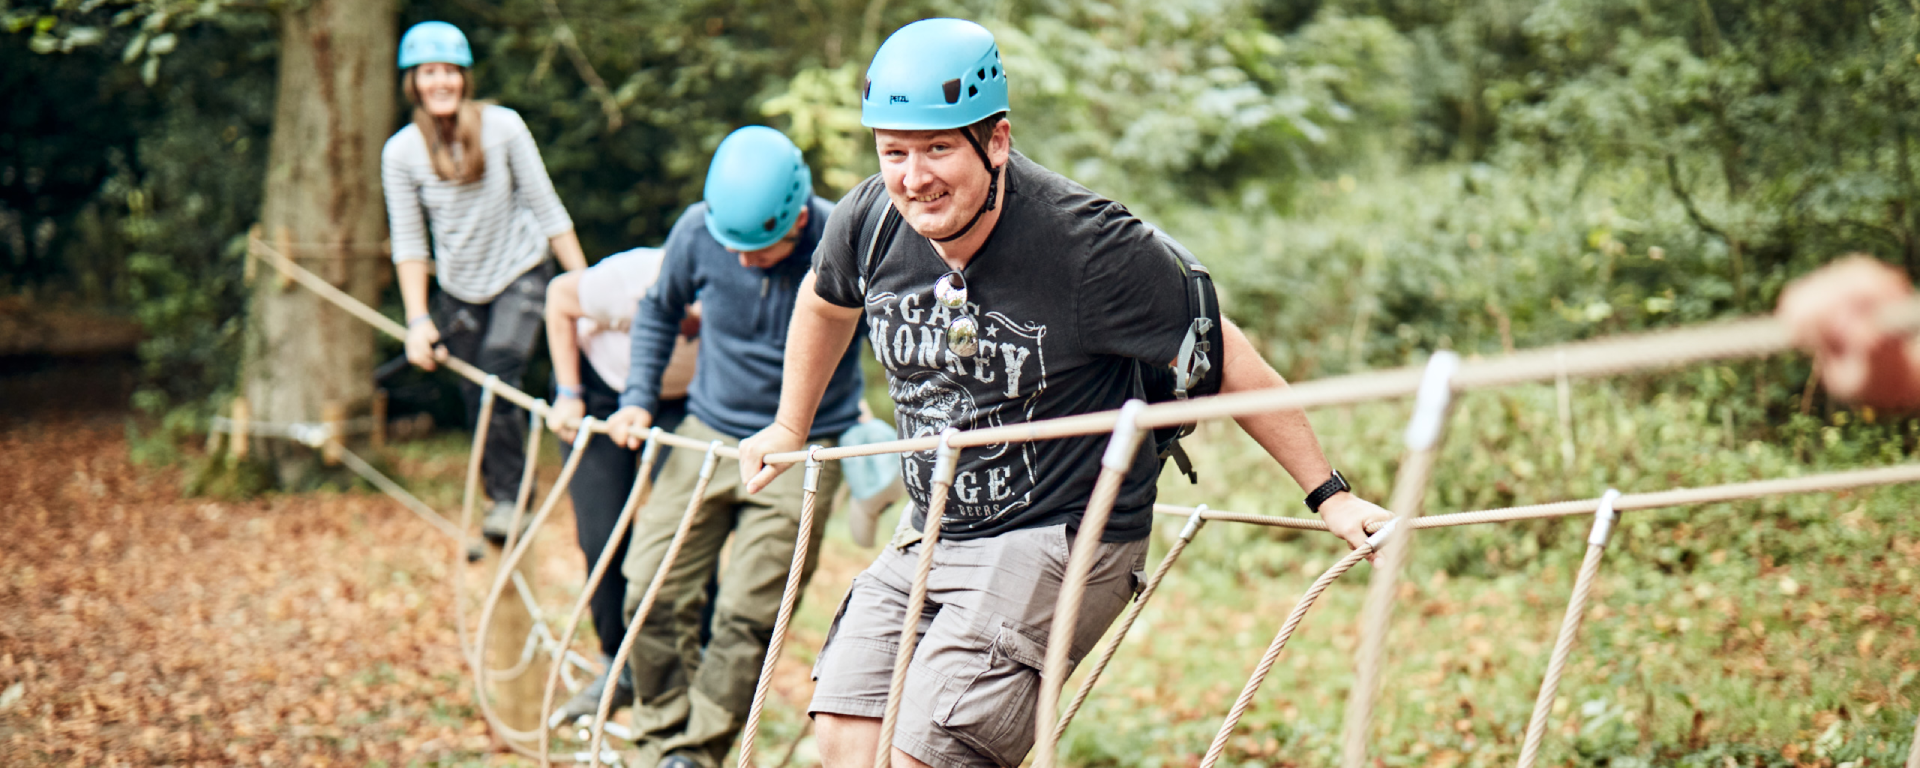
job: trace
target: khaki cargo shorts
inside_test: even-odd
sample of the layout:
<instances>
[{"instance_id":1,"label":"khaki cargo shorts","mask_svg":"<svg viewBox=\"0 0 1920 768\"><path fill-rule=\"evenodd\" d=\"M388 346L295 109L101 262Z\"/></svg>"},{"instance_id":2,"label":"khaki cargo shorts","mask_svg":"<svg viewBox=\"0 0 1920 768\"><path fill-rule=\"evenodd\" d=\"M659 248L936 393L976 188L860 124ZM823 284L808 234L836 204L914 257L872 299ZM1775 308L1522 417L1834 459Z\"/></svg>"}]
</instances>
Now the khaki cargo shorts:
<instances>
[{"instance_id":1,"label":"khaki cargo shorts","mask_svg":"<svg viewBox=\"0 0 1920 768\"><path fill-rule=\"evenodd\" d=\"M927 605L919 620L919 636L892 745L934 768L1019 765L1033 745L1038 686L1057 596L1071 545L1064 525L1012 531L985 539L939 542L929 580ZM891 544L854 582L835 619L813 672L817 684L809 712L876 718L882 717L921 543L902 548ZM1077 665L1142 585L1148 541L1103 543L1088 583L1069 657Z\"/></svg>"}]
</instances>

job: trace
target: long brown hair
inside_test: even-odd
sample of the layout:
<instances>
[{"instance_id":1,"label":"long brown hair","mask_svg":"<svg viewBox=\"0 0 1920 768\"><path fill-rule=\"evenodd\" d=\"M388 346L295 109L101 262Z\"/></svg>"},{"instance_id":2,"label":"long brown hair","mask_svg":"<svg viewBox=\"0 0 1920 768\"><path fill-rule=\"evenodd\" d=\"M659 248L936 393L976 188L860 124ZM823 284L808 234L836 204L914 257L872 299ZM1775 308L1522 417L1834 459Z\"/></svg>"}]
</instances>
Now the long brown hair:
<instances>
[{"instance_id":1,"label":"long brown hair","mask_svg":"<svg viewBox=\"0 0 1920 768\"><path fill-rule=\"evenodd\" d=\"M460 67L463 83L461 102L454 114L448 135L443 134L441 123L423 107L416 81L418 67L408 68L403 80L403 91L410 104L414 105L412 121L424 138L435 173L442 180L463 184L477 181L484 175L486 160L481 143L481 111L483 104L472 99L473 82L469 69Z\"/></svg>"}]
</instances>

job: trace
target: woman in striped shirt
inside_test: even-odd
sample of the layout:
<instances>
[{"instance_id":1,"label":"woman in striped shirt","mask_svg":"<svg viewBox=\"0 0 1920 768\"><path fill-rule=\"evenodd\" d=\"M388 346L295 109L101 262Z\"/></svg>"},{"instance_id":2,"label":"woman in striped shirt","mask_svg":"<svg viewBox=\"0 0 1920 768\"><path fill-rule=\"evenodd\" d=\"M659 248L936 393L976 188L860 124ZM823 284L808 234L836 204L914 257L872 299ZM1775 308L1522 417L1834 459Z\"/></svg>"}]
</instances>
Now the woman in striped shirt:
<instances>
[{"instance_id":1,"label":"woman in striped shirt","mask_svg":"<svg viewBox=\"0 0 1920 768\"><path fill-rule=\"evenodd\" d=\"M587 267L570 218L555 193L527 127L514 110L472 100L471 50L462 32L445 22L425 22L410 29L401 41L399 59L405 94L414 107L412 122L389 139L382 153L382 179L389 213L392 250L408 320L407 357L427 371L448 354L468 360L507 384L518 388L541 329L546 284L551 277L550 251L569 272ZM526 414L503 400L496 403L482 467L485 491L492 501L482 532L497 544L505 539L525 462ZM480 387L462 382L470 424L479 415ZM429 309L429 253L441 292Z\"/></svg>"}]
</instances>

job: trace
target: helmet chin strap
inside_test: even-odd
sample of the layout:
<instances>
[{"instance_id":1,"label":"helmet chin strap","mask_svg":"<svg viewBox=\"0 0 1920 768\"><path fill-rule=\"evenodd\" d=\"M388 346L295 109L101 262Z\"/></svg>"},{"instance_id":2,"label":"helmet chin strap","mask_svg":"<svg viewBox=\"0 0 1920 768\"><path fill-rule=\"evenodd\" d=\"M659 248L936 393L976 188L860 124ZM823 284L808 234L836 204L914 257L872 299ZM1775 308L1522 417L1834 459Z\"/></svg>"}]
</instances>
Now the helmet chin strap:
<instances>
[{"instance_id":1,"label":"helmet chin strap","mask_svg":"<svg viewBox=\"0 0 1920 768\"><path fill-rule=\"evenodd\" d=\"M985 150L970 131L963 127L960 132L975 150L989 173L990 183L987 195L982 205L959 231L949 236L929 239L941 243L950 242L966 236L986 212L992 211L997 207L998 185L998 168L993 166Z\"/></svg>"}]
</instances>

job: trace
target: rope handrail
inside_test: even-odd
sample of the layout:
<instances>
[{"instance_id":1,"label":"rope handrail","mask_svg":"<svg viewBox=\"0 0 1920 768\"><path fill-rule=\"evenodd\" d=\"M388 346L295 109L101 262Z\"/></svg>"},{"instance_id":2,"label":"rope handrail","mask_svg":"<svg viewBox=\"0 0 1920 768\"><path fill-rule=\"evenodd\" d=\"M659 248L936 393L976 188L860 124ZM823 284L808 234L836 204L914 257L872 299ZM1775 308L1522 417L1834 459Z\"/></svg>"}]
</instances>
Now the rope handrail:
<instances>
[{"instance_id":1,"label":"rope handrail","mask_svg":"<svg viewBox=\"0 0 1920 768\"><path fill-rule=\"evenodd\" d=\"M1838 471L1788 478L1778 478L1619 495L1613 507L1617 511L1644 510L1736 501L1778 495L1789 495L1920 482L1920 461L1884 467ZM1424 529L1591 514L1600 497L1430 515L1418 518L1411 523L1414 528ZM1317 519L1255 514L1156 503L1153 510L1158 515L1189 517L1197 514L1210 522L1230 522L1299 530L1328 531L1327 524ZM1378 532L1379 525L1368 525L1368 533Z\"/></svg>"},{"instance_id":2,"label":"rope handrail","mask_svg":"<svg viewBox=\"0 0 1920 768\"><path fill-rule=\"evenodd\" d=\"M1785 325L1768 316L1539 348L1494 359L1461 362L1451 381L1454 392L1552 380L1560 376L1591 378L1717 360L1757 357L1787 349L1791 340ZM1282 410L1348 405L1413 395L1419 387L1425 366L1410 367L1320 379L1278 388L1247 391L1149 405L1138 414L1137 425L1147 429ZM953 436L950 445L960 449L1112 432L1121 411L1117 409L1013 425L966 430ZM254 238L250 252L333 303L396 339L405 340L406 328L291 261L263 241ZM460 358L449 357L441 362L454 372L545 418L551 409L539 399L496 380ZM872 455L927 451L938 447L938 435L859 445L827 448L816 453L821 461ZM1879 319L1883 327L1903 333L1920 332L1920 299L1897 306ZM808 450L769 453L763 460L770 464L796 464L808 459ZM696 441L683 445L669 439L666 444L694 448L705 447ZM737 459L737 450L727 449L720 456ZM607 432L605 424L597 424L593 431Z\"/></svg>"}]
</instances>

